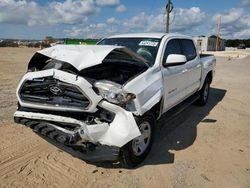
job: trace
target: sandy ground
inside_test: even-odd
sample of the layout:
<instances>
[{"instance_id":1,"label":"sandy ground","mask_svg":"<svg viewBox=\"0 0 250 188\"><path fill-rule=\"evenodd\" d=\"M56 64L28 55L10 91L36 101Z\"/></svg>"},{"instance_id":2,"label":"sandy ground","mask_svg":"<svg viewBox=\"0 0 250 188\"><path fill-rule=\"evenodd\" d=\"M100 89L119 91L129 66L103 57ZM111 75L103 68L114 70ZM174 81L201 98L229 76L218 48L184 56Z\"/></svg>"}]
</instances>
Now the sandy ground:
<instances>
[{"instance_id":1,"label":"sandy ground","mask_svg":"<svg viewBox=\"0 0 250 188\"><path fill-rule=\"evenodd\" d=\"M176 117L170 120L163 117L157 124L157 136L152 150L144 163L136 169L129 170L114 166L104 164L100 166L89 164L66 153L49 144L26 127L13 123L12 116L16 107L15 89L22 75L26 70L27 62L35 50L26 48L0 48L0 187L115 187L171 187L175 188L192 187L246 188L250 188L250 61L250 56L242 59L233 58L229 62L226 57L218 57L216 78L213 83L208 104L204 107L199 107L192 105Z\"/></svg>"},{"instance_id":2,"label":"sandy ground","mask_svg":"<svg viewBox=\"0 0 250 188\"><path fill-rule=\"evenodd\" d=\"M217 57L224 57L228 59L226 60L229 60L237 58L242 59L248 56L250 56L250 48L245 49L245 50L234 48L226 48L226 50L224 51L219 51L215 52L207 51L202 53L207 54L211 54L211 53L215 55Z\"/></svg>"}]
</instances>

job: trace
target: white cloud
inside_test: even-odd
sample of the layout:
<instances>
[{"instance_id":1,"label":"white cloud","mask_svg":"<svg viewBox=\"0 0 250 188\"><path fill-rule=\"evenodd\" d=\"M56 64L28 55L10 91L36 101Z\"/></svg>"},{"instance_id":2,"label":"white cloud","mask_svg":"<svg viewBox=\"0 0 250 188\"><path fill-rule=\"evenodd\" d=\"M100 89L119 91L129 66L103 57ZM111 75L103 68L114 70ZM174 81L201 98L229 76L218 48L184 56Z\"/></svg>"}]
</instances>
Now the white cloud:
<instances>
[{"instance_id":1,"label":"white cloud","mask_svg":"<svg viewBox=\"0 0 250 188\"><path fill-rule=\"evenodd\" d=\"M238 32L234 33L234 38L247 39L249 39L250 37L250 28L246 29L245 29Z\"/></svg>"},{"instance_id":2,"label":"white cloud","mask_svg":"<svg viewBox=\"0 0 250 188\"><path fill-rule=\"evenodd\" d=\"M105 23L88 24L88 16L97 14L100 10L99 6L114 6L117 12L122 12L126 11L126 7L122 4L120 4L120 0L75 0L53 1L46 5L42 6L31 0L0 0L0 23L23 24L32 26L37 25L52 25L71 24L73 25L71 29L65 29L64 31L67 35L76 36L86 35L97 36L106 36L111 34L129 32L165 32L165 24L166 16L165 11L161 10L156 14L146 14L145 12L141 12L132 17L118 21L115 17L108 18ZM207 15L197 7L193 7L189 9L176 8L172 13L170 19L174 21L171 25L171 32L188 30L192 32L194 27L200 24ZM84 28L76 27L76 24L83 24Z\"/></svg>"},{"instance_id":3,"label":"white cloud","mask_svg":"<svg viewBox=\"0 0 250 188\"><path fill-rule=\"evenodd\" d=\"M125 5L121 4L122 5L117 6L115 10L115 11L120 13L125 12L127 11L127 7L126 9Z\"/></svg>"},{"instance_id":4,"label":"white cloud","mask_svg":"<svg viewBox=\"0 0 250 188\"><path fill-rule=\"evenodd\" d=\"M216 14L213 18L214 21L217 22L218 22L219 17L221 17L221 24L226 25L231 24L238 20L239 20L239 19L244 13L243 9L241 8L234 8L230 9L231 10L225 12L225 13Z\"/></svg>"},{"instance_id":5,"label":"white cloud","mask_svg":"<svg viewBox=\"0 0 250 188\"><path fill-rule=\"evenodd\" d=\"M250 0L242 0L241 3L242 6L249 6L250 4Z\"/></svg>"},{"instance_id":6,"label":"white cloud","mask_svg":"<svg viewBox=\"0 0 250 188\"><path fill-rule=\"evenodd\" d=\"M107 25L108 24L118 24L119 23L118 20L117 20L113 17L112 17L106 20Z\"/></svg>"},{"instance_id":7,"label":"white cloud","mask_svg":"<svg viewBox=\"0 0 250 188\"><path fill-rule=\"evenodd\" d=\"M200 10L201 9L197 7L193 7L189 9L186 9L178 8L171 14L170 23L171 21L170 29L171 27L171 32L176 32L185 30L189 30L192 31L193 27L194 27L202 23L206 17L205 13ZM160 13L156 15L150 14L152 15L148 15L143 12L142 12L128 20L124 22L124 26L129 28L131 29L138 28L142 30L140 31L151 32L165 32L166 22L166 16L165 11L160 11Z\"/></svg>"},{"instance_id":8,"label":"white cloud","mask_svg":"<svg viewBox=\"0 0 250 188\"><path fill-rule=\"evenodd\" d=\"M71 24L80 23L86 21L88 15L96 14L100 10L95 5L93 0L87 0L83 1L79 0L67 0L63 2L59 2L53 1L45 7L38 5L35 1L19 0L0 0L0 22L4 23L15 24L24 24L32 26L33 25L42 25L67 24Z\"/></svg>"},{"instance_id":9,"label":"white cloud","mask_svg":"<svg viewBox=\"0 0 250 188\"><path fill-rule=\"evenodd\" d=\"M144 12L142 12L128 19L122 20L118 20L113 17L106 20L106 24L102 25L102 27L98 27L98 24L92 24L81 29L75 29L64 31L69 35L75 35L76 31L82 36L86 36L90 37L91 36L102 37L114 34L130 32L165 32L165 24L166 16L164 12L160 10L159 14L153 14L149 15ZM189 9L176 9L175 14L175 18L173 23L171 26L171 32L180 31L186 31L186 30L191 32L197 25L201 24L204 20L206 16L198 7L193 7ZM90 31L90 33L87 32Z\"/></svg>"},{"instance_id":10,"label":"white cloud","mask_svg":"<svg viewBox=\"0 0 250 188\"><path fill-rule=\"evenodd\" d=\"M96 15L106 6L112 7L117 12L124 12L127 8L117 0L53 0L45 5L38 4L36 0L0 0L0 23L19 24L32 26L41 25L62 25L66 29L62 32L70 36L95 37L101 37L113 34L131 32L165 32L166 18L165 9L158 10L158 13L150 14L143 12L137 12L134 16L122 19L118 19L115 17L111 17L102 23L90 23L89 16ZM171 14L170 23L170 31L193 35L198 34L208 34L206 31L200 32L201 26L209 28L207 31L215 28L219 17L221 17L221 36L225 38L250 38L250 13L246 12L247 9L241 8L234 8L212 15L208 19L208 15L198 7L193 7L189 8L175 8ZM250 5L250 0L241 0L241 5L244 6ZM69 23L72 27L69 29Z\"/></svg>"},{"instance_id":11,"label":"white cloud","mask_svg":"<svg viewBox=\"0 0 250 188\"><path fill-rule=\"evenodd\" d=\"M69 24L80 23L87 20L87 15L89 15L97 13L100 10L94 6L93 0L87 0L83 1L79 0L71 1L73 0L67 0L63 2L51 2L49 5L50 10L51 10L49 14L52 19L50 19L49 23L54 24L62 23Z\"/></svg>"},{"instance_id":12,"label":"white cloud","mask_svg":"<svg viewBox=\"0 0 250 188\"><path fill-rule=\"evenodd\" d=\"M187 30L191 31L189 32L191 33L195 27L201 25L203 21L204 21L206 17L205 13L200 10L200 8L196 7L191 7L190 9L186 9L180 8L176 9L175 12L172 12L171 15L170 21L171 25L170 26L170 30L174 32L183 32ZM158 17L158 21L160 21L160 17ZM164 13L164 17L165 19L165 15ZM164 22L165 24L165 20L164 18ZM162 20L162 17L161 18Z\"/></svg>"},{"instance_id":13,"label":"white cloud","mask_svg":"<svg viewBox=\"0 0 250 188\"><path fill-rule=\"evenodd\" d=\"M247 14L245 13L243 8L234 8L224 11L223 13L217 14L213 17L213 20L214 24L217 24L219 17L221 17L221 36L225 38L250 38L250 21L249 23L250 18L250 14Z\"/></svg>"},{"instance_id":14,"label":"white cloud","mask_svg":"<svg viewBox=\"0 0 250 188\"><path fill-rule=\"evenodd\" d=\"M115 6L119 4L121 2L118 0L96 0L96 4L100 6Z\"/></svg>"},{"instance_id":15,"label":"white cloud","mask_svg":"<svg viewBox=\"0 0 250 188\"><path fill-rule=\"evenodd\" d=\"M250 28L250 14L246 15L245 15L240 18L240 23L246 27Z\"/></svg>"},{"instance_id":16,"label":"white cloud","mask_svg":"<svg viewBox=\"0 0 250 188\"><path fill-rule=\"evenodd\" d=\"M206 16L205 12L202 12L199 7L193 7L189 9L184 9L182 8L176 9L175 15L173 15L174 13L171 15L173 20L173 30L177 31L185 29L186 30L199 25L205 20Z\"/></svg>"},{"instance_id":17,"label":"white cloud","mask_svg":"<svg viewBox=\"0 0 250 188\"><path fill-rule=\"evenodd\" d=\"M170 23L171 21L170 30L172 32L178 32L191 35L205 34L212 34L212 32L207 31L216 28L216 25L219 17L221 17L221 36L224 38L250 38L250 14L246 14L243 8L235 8L227 10L221 13L218 13L212 16L211 22L206 20L207 14L198 7L192 7L188 9L176 8L171 14ZM91 24L87 26L82 29L73 29L66 32L69 35L76 35L77 31L81 36L92 36L101 37L110 35L114 34L130 32L165 32L166 18L165 10L161 9L158 14L146 14L145 12L141 12L134 16L123 20L118 20L114 17L108 18L105 24L102 25L98 24ZM206 33L206 30L200 31L202 25L208 28Z\"/></svg>"},{"instance_id":18,"label":"white cloud","mask_svg":"<svg viewBox=\"0 0 250 188\"><path fill-rule=\"evenodd\" d=\"M37 12L38 10L40 13L38 14L42 15L42 13L43 12L39 11L38 5L34 2L20 1L8 0L4 0L6 1L0 1L0 22L18 24L28 24L33 21L32 20L29 15L34 15L34 14L38 15Z\"/></svg>"},{"instance_id":19,"label":"white cloud","mask_svg":"<svg viewBox=\"0 0 250 188\"><path fill-rule=\"evenodd\" d=\"M81 27L82 28L73 27L70 29L64 30L64 34L65 33L70 36L76 37L77 35L78 37L80 36L84 38L99 38L105 36L106 36L107 32L110 33L112 33L112 29L110 29L110 26L105 23L98 23L96 24L92 24Z\"/></svg>"},{"instance_id":20,"label":"white cloud","mask_svg":"<svg viewBox=\"0 0 250 188\"><path fill-rule=\"evenodd\" d=\"M64 32L65 33L71 36L75 36L73 37L78 36L82 35L83 32L88 32L90 31L84 28L82 29L83 28L78 28L74 26L75 27L73 27L70 29L65 29Z\"/></svg>"},{"instance_id":21,"label":"white cloud","mask_svg":"<svg viewBox=\"0 0 250 188\"><path fill-rule=\"evenodd\" d=\"M148 18L152 16L146 14L145 12L142 12L138 14L139 15L133 16L133 17L129 19L124 21L122 24L124 27L132 30L133 29L142 28L140 29L147 28L145 27L149 24L150 18Z\"/></svg>"}]
</instances>

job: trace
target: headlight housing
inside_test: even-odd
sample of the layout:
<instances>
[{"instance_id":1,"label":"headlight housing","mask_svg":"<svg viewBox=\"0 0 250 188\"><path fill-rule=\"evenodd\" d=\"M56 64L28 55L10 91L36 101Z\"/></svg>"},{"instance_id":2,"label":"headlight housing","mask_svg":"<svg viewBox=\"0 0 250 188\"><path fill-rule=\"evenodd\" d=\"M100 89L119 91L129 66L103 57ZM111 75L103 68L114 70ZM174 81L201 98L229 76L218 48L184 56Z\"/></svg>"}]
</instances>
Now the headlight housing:
<instances>
[{"instance_id":1,"label":"headlight housing","mask_svg":"<svg viewBox=\"0 0 250 188\"><path fill-rule=\"evenodd\" d=\"M132 99L136 98L135 97L135 95L130 93L127 93L122 90L122 85L115 83L111 81L105 80L101 80L94 83L95 88L98 90L98 94L102 96L103 98L112 103L117 104L121 104L119 105L125 104Z\"/></svg>"}]
</instances>

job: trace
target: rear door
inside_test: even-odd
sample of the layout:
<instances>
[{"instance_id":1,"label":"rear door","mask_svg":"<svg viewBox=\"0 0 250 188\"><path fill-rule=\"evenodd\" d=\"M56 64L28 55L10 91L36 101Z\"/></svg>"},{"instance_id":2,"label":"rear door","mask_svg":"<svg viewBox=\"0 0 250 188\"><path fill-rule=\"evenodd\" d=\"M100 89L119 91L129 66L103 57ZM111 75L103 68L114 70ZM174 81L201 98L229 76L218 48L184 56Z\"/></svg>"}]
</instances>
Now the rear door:
<instances>
[{"instance_id":1,"label":"rear door","mask_svg":"<svg viewBox=\"0 0 250 188\"><path fill-rule=\"evenodd\" d=\"M193 40L189 39L180 39L181 46L183 55L185 55L187 59L186 67L187 71L187 83L186 95L189 96L198 90L200 86L201 78L201 73L202 69L199 56L198 57L197 53Z\"/></svg>"},{"instance_id":2,"label":"rear door","mask_svg":"<svg viewBox=\"0 0 250 188\"><path fill-rule=\"evenodd\" d=\"M164 108L163 112L165 112L172 107L179 103L185 98L186 94L187 77L186 68L186 64L182 64L184 65L172 66L164 67L162 68L164 81ZM163 62L166 62L168 55L173 54L182 54L181 46L179 40L180 39L173 39L169 41L168 42L165 48L164 53Z\"/></svg>"}]
</instances>

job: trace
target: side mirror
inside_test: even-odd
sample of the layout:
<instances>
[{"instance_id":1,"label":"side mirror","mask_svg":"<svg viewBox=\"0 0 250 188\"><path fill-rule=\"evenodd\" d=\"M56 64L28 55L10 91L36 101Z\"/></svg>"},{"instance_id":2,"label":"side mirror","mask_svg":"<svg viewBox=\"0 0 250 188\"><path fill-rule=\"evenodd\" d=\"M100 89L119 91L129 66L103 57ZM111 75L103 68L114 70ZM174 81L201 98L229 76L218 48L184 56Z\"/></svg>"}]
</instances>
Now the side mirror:
<instances>
[{"instance_id":1,"label":"side mirror","mask_svg":"<svg viewBox=\"0 0 250 188\"><path fill-rule=\"evenodd\" d=\"M187 61L186 56L177 54L172 54L168 55L166 62L163 63L163 64L165 67L170 66L176 66L185 64Z\"/></svg>"}]
</instances>

